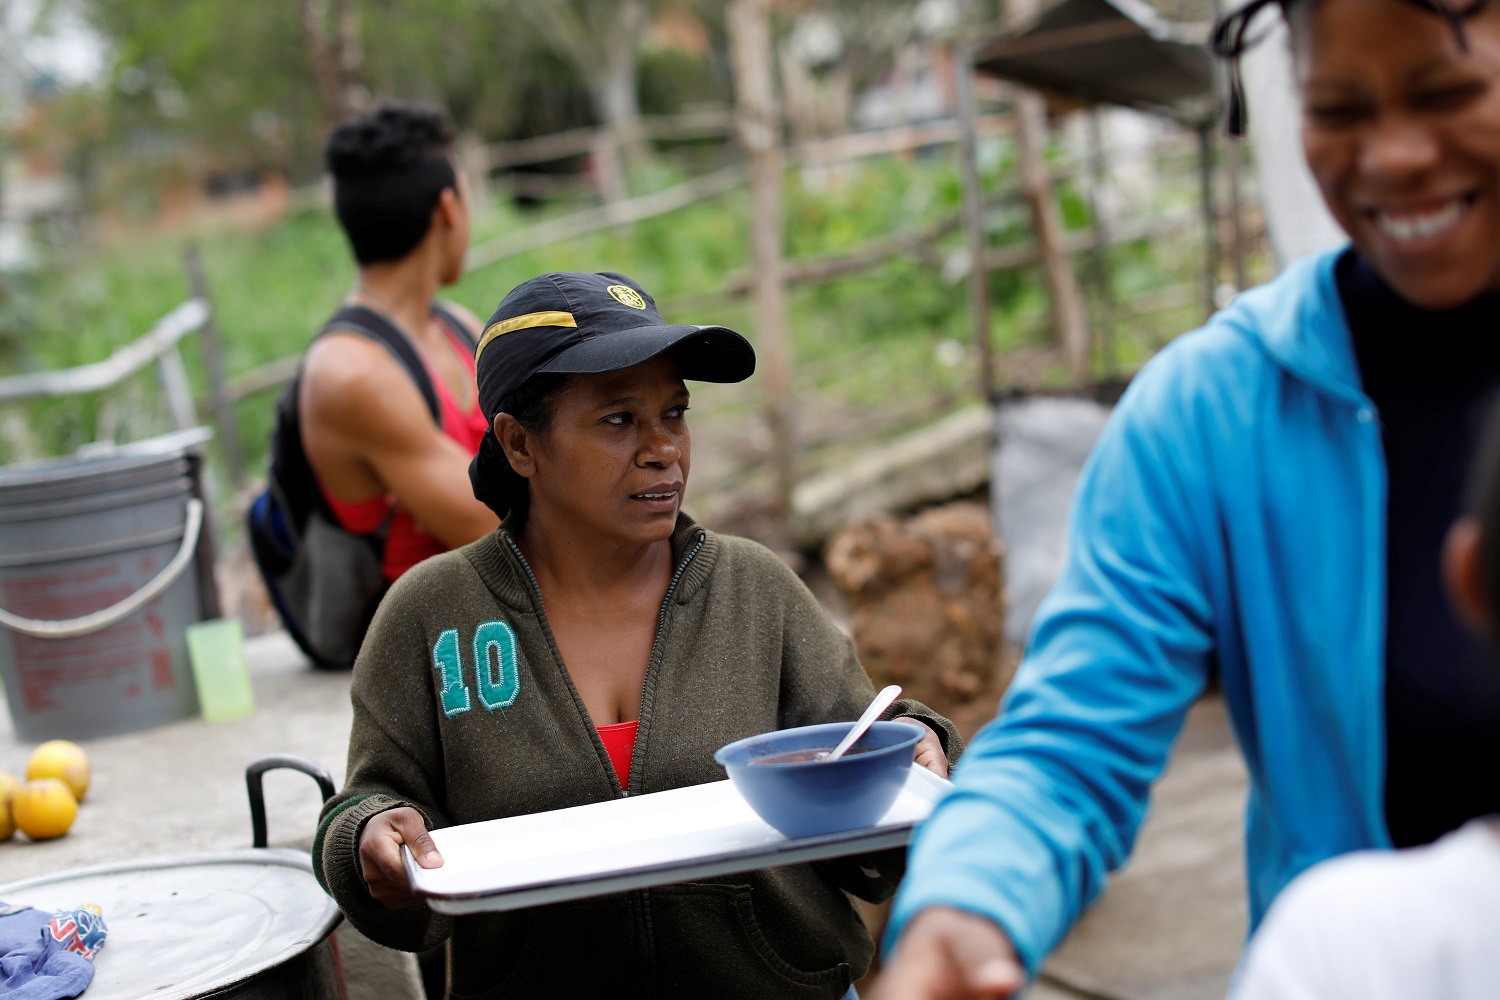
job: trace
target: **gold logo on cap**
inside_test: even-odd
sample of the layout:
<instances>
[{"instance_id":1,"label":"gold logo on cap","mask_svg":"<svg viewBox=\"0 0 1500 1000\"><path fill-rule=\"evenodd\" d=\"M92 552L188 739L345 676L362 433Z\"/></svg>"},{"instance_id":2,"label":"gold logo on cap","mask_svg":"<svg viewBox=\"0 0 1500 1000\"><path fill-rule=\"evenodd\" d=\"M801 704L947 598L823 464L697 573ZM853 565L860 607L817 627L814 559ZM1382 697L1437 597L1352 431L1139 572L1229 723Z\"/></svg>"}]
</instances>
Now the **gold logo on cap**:
<instances>
[{"instance_id":1,"label":"gold logo on cap","mask_svg":"<svg viewBox=\"0 0 1500 1000\"><path fill-rule=\"evenodd\" d=\"M615 284L607 287L608 294L623 305L639 310L644 310L648 307L643 297L634 289L628 286L620 284Z\"/></svg>"}]
</instances>

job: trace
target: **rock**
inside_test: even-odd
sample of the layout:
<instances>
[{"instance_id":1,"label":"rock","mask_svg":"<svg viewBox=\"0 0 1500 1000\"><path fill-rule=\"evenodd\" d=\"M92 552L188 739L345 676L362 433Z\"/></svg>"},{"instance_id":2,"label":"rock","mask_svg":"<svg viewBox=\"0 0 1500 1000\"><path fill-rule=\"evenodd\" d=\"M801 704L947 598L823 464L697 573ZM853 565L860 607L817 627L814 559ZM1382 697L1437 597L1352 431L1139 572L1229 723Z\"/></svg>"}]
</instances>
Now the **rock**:
<instances>
[{"instance_id":1,"label":"rock","mask_svg":"<svg viewBox=\"0 0 1500 1000\"><path fill-rule=\"evenodd\" d=\"M849 524L830 541L825 553L826 568L854 607L850 622L861 660L876 684L901 683L906 694L950 716L983 700L988 712L1008 679L1002 642L1004 603L1001 580L1002 546L993 538L988 510L978 503L962 502L929 509L910 518L878 517Z\"/></svg>"},{"instance_id":2,"label":"rock","mask_svg":"<svg viewBox=\"0 0 1500 1000\"><path fill-rule=\"evenodd\" d=\"M878 448L865 450L853 458L799 483L793 492L791 526L792 540L798 547L815 550L847 523L940 503L971 494L987 485L994 418L988 406L967 407Z\"/></svg>"}]
</instances>

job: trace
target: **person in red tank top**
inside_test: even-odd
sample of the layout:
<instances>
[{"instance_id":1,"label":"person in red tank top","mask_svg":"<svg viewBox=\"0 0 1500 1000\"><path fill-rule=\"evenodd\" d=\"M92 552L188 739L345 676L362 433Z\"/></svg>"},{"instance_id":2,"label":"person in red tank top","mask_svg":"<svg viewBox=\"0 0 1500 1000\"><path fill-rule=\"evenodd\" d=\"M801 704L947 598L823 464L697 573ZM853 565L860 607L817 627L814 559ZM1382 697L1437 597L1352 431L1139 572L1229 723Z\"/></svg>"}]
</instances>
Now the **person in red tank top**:
<instances>
[{"instance_id":1,"label":"person in red tank top","mask_svg":"<svg viewBox=\"0 0 1500 1000\"><path fill-rule=\"evenodd\" d=\"M449 304L437 309L436 292L460 278L470 233L467 184L449 156L455 128L441 111L417 105L388 104L332 130L324 154L333 181L335 209L358 265L357 282L344 303L374 309L406 336L423 362L438 397L441 423L435 423L421 392L398 360L383 345L353 332L332 331L317 339L305 357L299 399L303 445L323 495L344 528L370 535L390 520L382 560L383 574L392 581L421 560L483 536L497 526L497 518L470 491L466 470L488 426L478 403L472 352L453 324L461 324L472 342L480 324L470 312Z\"/></svg>"}]
</instances>

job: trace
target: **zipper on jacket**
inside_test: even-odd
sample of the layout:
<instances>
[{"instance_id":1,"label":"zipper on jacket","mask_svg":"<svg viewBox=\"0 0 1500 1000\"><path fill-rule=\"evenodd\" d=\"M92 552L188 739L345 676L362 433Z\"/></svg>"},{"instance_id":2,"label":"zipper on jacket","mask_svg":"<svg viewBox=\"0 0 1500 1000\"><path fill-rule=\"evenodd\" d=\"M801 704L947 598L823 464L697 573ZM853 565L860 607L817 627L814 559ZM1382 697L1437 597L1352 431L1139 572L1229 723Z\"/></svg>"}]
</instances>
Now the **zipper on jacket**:
<instances>
[{"instance_id":1,"label":"zipper on jacket","mask_svg":"<svg viewBox=\"0 0 1500 1000\"><path fill-rule=\"evenodd\" d=\"M670 603L684 573L706 542L706 532L700 532L697 541L678 565L670 581L662 602L658 619L658 627L649 658L646 676L642 684L642 703L644 706L646 682L650 679L652 665L656 661ZM545 621L545 606L540 593L540 587L528 562L515 540L506 532L503 536L507 545L520 563ZM629 796L629 789L622 786L622 795ZM553 637L554 647L557 640ZM632 758L632 770L635 763ZM549 623L547 630L551 632ZM563 668L566 673L565 662Z\"/></svg>"},{"instance_id":2,"label":"zipper on jacket","mask_svg":"<svg viewBox=\"0 0 1500 1000\"><path fill-rule=\"evenodd\" d=\"M684 558L675 571L664 596L659 616L657 637L653 644L652 655L654 659L657 644L660 640L661 633L665 626L668 608L672 597L685 571L706 542L706 533L700 533L697 542Z\"/></svg>"},{"instance_id":3,"label":"zipper on jacket","mask_svg":"<svg viewBox=\"0 0 1500 1000\"><path fill-rule=\"evenodd\" d=\"M686 570L706 542L706 532L700 532L697 541L678 566L664 595L658 619L658 627L648 662L648 667L642 683L641 698L644 707L646 695L645 693L658 657L658 653L665 627L669 607L678 585ZM629 790L627 786L621 790L625 796L630 795ZM635 766L634 754L632 756L632 771ZM639 741L640 730L638 726L637 741ZM627 784L630 777L627 773Z\"/></svg>"},{"instance_id":4,"label":"zipper on jacket","mask_svg":"<svg viewBox=\"0 0 1500 1000\"><path fill-rule=\"evenodd\" d=\"M539 606L542 605L539 585L528 562L512 537L508 533L503 535L507 544L521 565L525 574L533 594Z\"/></svg>"}]
</instances>

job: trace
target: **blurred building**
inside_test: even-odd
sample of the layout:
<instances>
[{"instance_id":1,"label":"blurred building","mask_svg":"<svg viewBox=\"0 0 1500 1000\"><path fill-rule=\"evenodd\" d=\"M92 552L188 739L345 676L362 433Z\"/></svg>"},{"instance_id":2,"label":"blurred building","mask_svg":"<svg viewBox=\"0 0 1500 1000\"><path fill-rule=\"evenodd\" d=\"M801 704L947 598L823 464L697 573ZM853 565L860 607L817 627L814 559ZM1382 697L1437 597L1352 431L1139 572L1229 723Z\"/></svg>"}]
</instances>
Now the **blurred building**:
<instances>
[{"instance_id":1,"label":"blurred building","mask_svg":"<svg viewBox=\"0 0 1500 1000\"><path fill-rule=\"evenodd\" d=\"M82 201L76 178L67 171L64 153L56 143L47 141L58 85L56 78L44 73L35 75L18 88L18 113L8 122L0 123L0 272L24 271L37 263L38 243L45 239L63 241L76 232Z\"/></svg>"}]
</instances>

